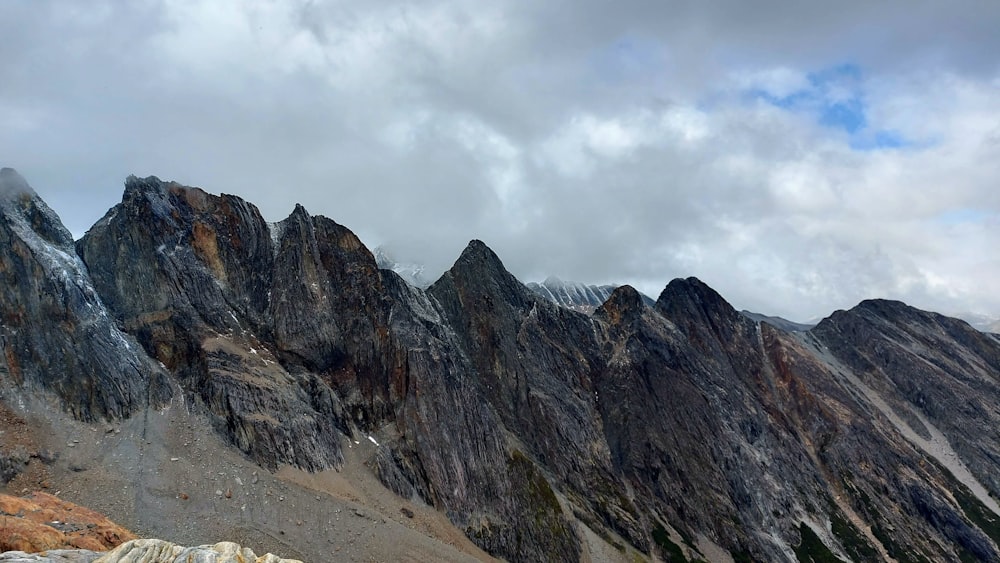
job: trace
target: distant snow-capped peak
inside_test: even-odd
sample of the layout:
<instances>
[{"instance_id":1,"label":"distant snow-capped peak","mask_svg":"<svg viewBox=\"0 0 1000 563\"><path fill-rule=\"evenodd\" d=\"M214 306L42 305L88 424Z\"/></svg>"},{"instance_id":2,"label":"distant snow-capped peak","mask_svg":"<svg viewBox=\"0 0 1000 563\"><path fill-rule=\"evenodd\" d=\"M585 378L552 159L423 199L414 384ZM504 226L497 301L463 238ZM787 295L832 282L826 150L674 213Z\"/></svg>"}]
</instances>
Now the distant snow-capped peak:
<instances>
[{"instance_id":1,"label":"distant snow-capped peak","mask_svg":"<svg viewBox=\"0 0 1000 563\"><path fill-rule=\"evenodd\" d=\"M405 281L412 286L424 289L430 286L433 281L426 277L424 265L415 263L403 263L397 262L389 251L383 246L377 246L373 252L378 268L391 270L397 274Z\"/></svg>"}]
</instances>

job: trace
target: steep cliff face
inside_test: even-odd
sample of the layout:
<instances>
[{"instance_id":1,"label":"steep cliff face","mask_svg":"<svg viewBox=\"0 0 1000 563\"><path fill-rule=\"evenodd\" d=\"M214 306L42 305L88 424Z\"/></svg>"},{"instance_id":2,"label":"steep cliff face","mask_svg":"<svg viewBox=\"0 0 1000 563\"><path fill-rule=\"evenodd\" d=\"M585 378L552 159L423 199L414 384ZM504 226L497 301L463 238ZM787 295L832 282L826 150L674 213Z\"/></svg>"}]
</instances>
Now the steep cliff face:
<instances>
[{"instance_id":1,"label":"steep cliff face","mask_svg":"<svg viewBox=\"0 0 1000 563\"><path fill-rule=\"evenodd\" d=\"M269 469L285 463L320 470L342 462L341 439L379 431L384 445L375 462L383 481L402 495L416 495L447 512L482 545L509 557L525 559L576 554L577 544L556 503L535 508L539 497L551 501L551 489L537 466L509 444L494 406L481 400L485 388L471 375L476 367L436 302L389 271L379 271L372 255L349 230L324 217L312 217L299 205L285 221L268 226L253 206L233 196L216 196L153 178L129 178L123 200L78 243L78 251L95 276L95 286L107 297L120 322L136 335L147 351L173 370L186 392L206 405L220 431L251 457ZM528 517L545 524L538 533L517 526Z\"/></svg>"},{"instance_id":2,"label":"steep cliff face","mask_svg":"<svg viewBox=\"0 0 1000 563\"><path fill-rule=\"evenodd\" d=\"M483 397L468 357L462 353L459 337L446 323L437 303L422 291L407 284L394 273L386 271L385 284L391 298L391 333L397 356L392 377L402 399L394 420L382 427L383 442L374 459L379 477L391 488L405 497L417 496L446 513L456 525L484 549L513 560L572 559L578 549L548 485L537 466L510 445L503 424L495 409ZM534 522L534 527L521 526L521 522Z\"/></svg>"},{"instance_id":3,"label":"steep cliff face","mask_svg":"<svg viewBox=\"0 0 1000 563\"><path fill-rule=\"evenodd\" d=\"M870 411L884 421L894 435L903 437L912 454L888 481L906 493L898 500L907 515L919 514L960 556L997 561L1000 532L995 525L1000 509L997 503L997 452L998 382L1000 378L1000 348L995 336L979 332L962 321L914 309L899 302L875 300L866 301L849 311L839 311L811 331L821 353L831 356L833 365L851 378L854 388L869 401ZM877 460L883 457L870 448L865 454Z\"/></svg>"},{"instance_id":4,"label":"steep cliff face","mask_svg":"<svg viewBox=\"0 0 1000 563\"><path fill-rule=\"evenodd\" d=\"M756 560L786 560L798 542L798 522L806 512L804 500L822 495L821 478L775 397L767 393L772 375L763 356L758 329L700 281L693 279L671 281L653 308L646 307L632 288L620 288L594 316L609 323L609 367L601 377L598 389L607 436L618 468L649 494L639 495L653 526L671 526L693 547L701 534L735 554L744 554Z\"/></svg>"},{"instance_id":5,"label":"steep cliff face","mask_svg":"<svg viewBox=\"0 0 1000 563\"><path fill-rule=\"evenodd\" d=\"M91 282L84 265L74 253L72 238L59 219L13 169L0 169L0 343L0 374L6 374L4 383L40 387L53 391L74 414L85 420L125 417L147 403L161 403L171 396L164 370L149 360L131 336L119 330Z\"/></svg>"},{"instance_id":6,"label":"steep cliff face","mask_svg":"<svg viewBox=\"0 0 1000 563\"><path fill-rule=\"evenodd\" d=\"M517 438L514 461L526 468L533 468L533 459L552 477L552 485L565 492L570 511L599 531L613 530L641 545L646 544L622 482L613 473L594 396L592 377L604 366L600 354L601 327L586 316L563 308L534 295L505 269L497 256L480 241L472 241L449 271L430 287L427 294L439 303L446 323L456 331L463 354L470 359L473 380L478 392L498 414L508 432ZM562 511L548 490L550 483L538 475L535 497L518 499L529 506L551 505L552 517L544 526L556 531L566 530L567 547L559 555L576 554L578 539L564 521Z\"/></svg>"},{"instance_id":7,"label":"steep cliff face","mask_svg":"<svg viewBox=\"0 0 1000 563\"><path fill-rule=\"evenodd\" d=\"M581 467L608 467L608 457L601 439L600 420L593 405L590 377L600 366L597 326L586 317L557 307L533 295L505 269L497 256L480 241L472 241L456 263L428 292L441 306L446 321L457 333L463 350L472 363L474 380L504 421L505 425L524 441L534 455L560 475L570 475ZM558 429L569 434L561 437L550 435L548 429Z\"/></svg>"},{"instance_id":8,"label":"steep cliff face","mask_svg":"<svg viewBox=\"0 0 1000 563\"><path fill-rule=\"evenodd\" d=\"M334 280L326 273L312 220L300 207L279 226L268 226L255 207L234 196L212 196L200 190L149 178L128 178L123 199L77 243L77 251L93 277L95 287L119 321L156 358L177 375L186 393L201 399L215 418L216 424L238 447L267 468L285 462L313 469L329 468L342 460L339 437L345 428L345 415L339 401L330 393L309 393L319 375L296 369L305 364L327 369L340 358L331 342L340 342L340 330L330 304ZM275 258L280 249L294 249ZM291 356L296 362L280 361Z\"/></svg>"},{"instance_id":9,"label":"steep cliff face","mask_svg":"<svg viewBox=\"0 0 1000 563\"><path fill-rule=\"evenodd\" d=\"M596 535L625 552L673 560L714 557L720 548L739 560L998 560L1000 472L1000 340L957 321L891 302L871 301L832 316L811 330L792 332L750 320L697 278L670 281L654 304L629 286L618 287L591 316L557 306L520 283L485 244L473 240L448 272L425 291L384 269L349 229L297 206L286 220L269 225L253 205L233 196L219 196L153 178L128 178L124 198L75 245L53 214L12 171L3 171L0 227L1 379L7 388L56 394L79 419L123 416L181 393L187 408L203 411L228 442L268 470L287 464L314 471L341 465L347 443L372 436L371 468L396 494L430 503L488 552L512 560L577 560Z\"/></svg>"},{"instance_id":10,"label":"steep cliff face","mask_svg":"<svg viewBox=\"0 0 1000 563\"><path fill-rule=\"evenodd\" d=\"M988 498L979 499L948 466L903 435L895 423L881 416L882 395L870 392L847 367L829 356L813 335L794 336L769 325L755 326L697 279L671 281L653 309L646 308L631 288L620 288L594 316L609 323L609 368L598 385L604 423L613 458L635 487L649 491L640 506L654 525L672 526L685 541L703 534L735 555L757 560L784 560L799 556L807 534L819 535L824 550L855 561L888 558L913 561L964 558L996 560L997 552L991 524L998 517Z\"/></svg>"},{"instance_id":11,"label":"steep cliff face","mask_svg":"<svg viewBox=\"0 0 1000 563\"><path fill-rule=\"evenodd\" d=\"M1000 456L997 428L1000 421L1000 407L995 399L1000 396L1000 341L996 335L979 332L963 321L921 311L896 301L872 300L863 302L851 311L838 311L814 329L813 333L839 361L856 373L863 384L878 392L894 414L906 422L906 426L924 440L946 441L993 497L1000 497L1000 477L995 468Z\"/></svg>"}]
</instances>

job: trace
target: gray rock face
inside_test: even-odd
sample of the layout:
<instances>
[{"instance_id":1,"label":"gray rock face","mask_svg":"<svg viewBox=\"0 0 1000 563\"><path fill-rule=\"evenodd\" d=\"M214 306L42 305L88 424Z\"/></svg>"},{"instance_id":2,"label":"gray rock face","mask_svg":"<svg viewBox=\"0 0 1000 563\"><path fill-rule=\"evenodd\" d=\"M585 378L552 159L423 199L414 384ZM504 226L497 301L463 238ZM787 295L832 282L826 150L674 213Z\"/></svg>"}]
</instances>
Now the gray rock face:
<instances>
[{"instance_id":1,"label":"gray rock face","mask_svg":"<svg viewBox=\"0 0 1000 563\"><path fill-rule=\"evenodd\" d=\"M255 207L233 196L212 196L196 188L188 188L151 178L128 178L122 203L115 207L77 243L77 251L93 274L94 286L105 298L117 321L137 337L147 352L175 373L186 393L199 398L215 418L217 427L254 460L271 469L284 462L315 470L330 467L342 461L339 438L346 429L345 413L338 399L318 381L321 373L328 377L351 368L345 361L345 341L335 307L355 297L350 291L339 292L339 276L363 275L365 271L326 270L338 252L356 251L361 245L341 228L322 218L313 219L300 207L280 225L268 226ZM373 338L376 332L368 328L353 342ZM357 283L353 286L367 292L367 284ZM336 246L341 242L350 248L345 251ZM375 275L373 263L367 272Z\"/></svg>"},{"instance_id":2,"label":"gray rock face","mask_svg":"<svg viewBox=\"0 0 1000 563\"><path fill-rule=\"evenodd\" d=\"M592 399L591 375L600 368L598 326L585 316L563 309L534 295L504 269L498 257L480 241L472 241L451 269L427 291L440 305L446 323L457 333L462 353L471 360L472 377L481 395L498 414L505 428L519 437L526 452L515 451L511 473L538 480L525 472L533 458L558 477L557 486L565 490L578 513L586 514L601 530L605 519L627 530L627 524L606 513L620 509L617 497L590 494L594 491L617 490L619 484L611 473L609 453L602 437L601 422ZM555 552L561 558L577 558L578 540L565 524L543 479L530 495L516 500L530 506L551 505L554 517L541 523L553 530L567 530L567 535L553 534L562 543Z\"/></svg>"},{"instance_id":3,"label":"gray rock face","mask_svg":"<svg viewBox=\"0 0 1000 563\"><path fill-rule=\"evenodd\" d=\"M600 387L605 425L613 455L623 471L650 491L643 508L661 515L684 536L704 534L733 553L755 560L788 560L800 540L799 523L810 520L829 531L825 543L831 551L856 561L891 556L898 560L949 559L959 555L994 561L997 547L973 522L983 507L961 507L944 492L963 489L947 471L905 439L886 421L873 416L879 411L852 381L841 364L824 357L811 335L796 337L766 324L757 325L740 315L703 283L690 279L671 281L652 310L638 308L638 299L623 287L594 316L611 323L614 357ZM764 529L770 537L761 542Z\"/></svg>"},{"instance_id":4,"label":"gray rock face","mask_svg":"<svg viewBox=\"0 0 1000 563\"><path fill-rule=\"evenodd\" d=\"M960 462L964 467L948 467L955 476L975 479L973 489L982 486L979 497L1000 498L1000 476L997 471L997 462L1000 458L1000 437L996 430L1000 417L1000 349L996 335L979 332L963 321L921 311L894 301L873 300L863 302L850 311L838 311L818 325L812 332L840 362L854 372L862 384L876 391L904 427L924 440L923 447ZM936 462L946 463L938 454Z\"/></svg>"},{"instance_id":5,"label":"gray rock face","mask_svg":"<svg viewBox=\"0 0 1000 563\"><path fill-rule=\"evenodd\" d=\"M217 431L265 468L288 464L311 470L337 466L342 440L372 434L380 444L370 463L383 482L403 497L418 497L439 509L482 548L511 561L579 560L585 526L611 543L669 560L707 558L713 544L740 560L775 561L830 557L860 561L999 560L1000 433L1000 340L957 321L891 302L873 301L836 313L811 330L791 332L749 319L698 279L672 280L653 304L629 286L617 287L590 316L557 305L517 281L487 246L474 240L442 278L423 291L384 268L348 229L299 207L283 222L268 225L252 205L232 196L218 196L152 178L129 178L123 200L76 243L77 261L65 231L34 195L4 196L0 253L4 356L0 369L4 384L51 390L79 417L126 416L134 405L166 400L170 381L214 420Z\"/></svg>"},{"instance_id":6,"label":"gray rock face","mask_svg":"<svg viewBox=\"0 0 1000 563\"><path fill-rule=\"evenodd\" d=\"M58 218L14 170L6 168L0 171L0 329L0 373L5 374L5 383L48 389L60 398L68 410L84 420L126 417L140 405L165 402L171 395L165 372L145 355L132 337L117 327L90 279L86 268L73 251L73 239Z\"/></svg>"}]
</instances>

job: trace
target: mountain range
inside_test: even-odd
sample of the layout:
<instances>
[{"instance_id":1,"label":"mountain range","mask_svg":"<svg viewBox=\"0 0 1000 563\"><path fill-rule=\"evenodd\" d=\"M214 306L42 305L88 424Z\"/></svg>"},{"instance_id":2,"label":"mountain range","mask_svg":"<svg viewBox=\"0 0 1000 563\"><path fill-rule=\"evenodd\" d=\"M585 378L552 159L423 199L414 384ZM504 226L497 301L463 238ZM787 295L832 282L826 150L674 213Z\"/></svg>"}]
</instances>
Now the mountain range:
<instances>
[{"instance_id":1,"label":"mountain range","mask_svg":"<svg viewBox=\"0 0 1000 563\"><path fill-rule=\"evenodd\" d=\"M4 438L0 467L8 485L40 470L73 501L94 506L134 530L196 545L229 540L310 561L362 559L378 548L410 550L412 560L498 557L513 561L642 560L697 561L1000 561L1000 337L975 330L968 323L887 300L871 299L798 331L748 318L697 278L674 279L653 302L629 286L613 288L590 315L559 306L515 278L486 244L473 240L441 277L422 290L384 267L348 228L297 206L285 220L269 224L250 202L152 178L128 177L122 200L75 242L55 214L15 171L0 170L0 388ZM456 536L439 526L407 527L414 512L427 523L446 518Z\"/></svg>"}]
</instances>

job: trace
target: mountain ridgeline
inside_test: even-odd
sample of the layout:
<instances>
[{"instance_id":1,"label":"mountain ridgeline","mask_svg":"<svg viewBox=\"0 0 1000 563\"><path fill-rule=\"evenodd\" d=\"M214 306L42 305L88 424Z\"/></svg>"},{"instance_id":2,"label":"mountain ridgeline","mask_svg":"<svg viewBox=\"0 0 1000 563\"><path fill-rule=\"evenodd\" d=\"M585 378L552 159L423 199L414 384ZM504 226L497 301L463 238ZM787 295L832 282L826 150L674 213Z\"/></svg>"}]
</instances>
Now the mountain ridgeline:
<instances>
[{"instance_id":1,"label":"mountain ridgeline","mask_svg":"<svg viewBox=\"0 0 1000 563\"><path fill-rule=\"evenodd\" d=\"M57 397L67 412L84 421L123 419L180 395L212 421L215 433L269 471L288 464L311 472L340 466L348 442L373 435L380 443L370 463L382 482L399 495L431 504L488 553L514 561L578 561L594 541L665 560L804 561L1000 561L1000 343L962 322L889 301L866 301L849 311L839 311L807 331L790 332L745 317L697 278L672 280L653 303L628 286L617 287L589 316L558 306L520 283L485 244L473 240L444 275L424 291L383 268L350 229L298 207L284 221L268 224L250 202L156 179L128 177L123 199L75 243L56 216L13 170L0 172L0 377L6 398L31 393Z\"/></svg>"},{"instance_id":2,"label":"mountain ridgeline","mask_svg":"<svg viewBox=\"0 0 1000 563\"><path fill-rule=\"evenodd\" d=\"M530 282L525 285L538 295L564 307L590 314L606 301L618 286L612 285L590 285L577 282L566 282L557 278L550 277L541 282ZM653 300L646 298L651 305Z\"/></svg>"}]
</instances>

